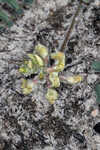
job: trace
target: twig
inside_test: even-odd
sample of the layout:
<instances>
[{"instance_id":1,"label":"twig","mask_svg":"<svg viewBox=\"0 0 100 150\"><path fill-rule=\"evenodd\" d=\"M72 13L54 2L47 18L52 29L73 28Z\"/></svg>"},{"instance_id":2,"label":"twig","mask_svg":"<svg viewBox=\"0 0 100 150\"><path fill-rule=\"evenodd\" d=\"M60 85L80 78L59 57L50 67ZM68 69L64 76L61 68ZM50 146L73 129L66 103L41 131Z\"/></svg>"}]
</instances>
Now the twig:
<instances>
[{"instance_id":1,"label":"twig","mask_svg":"<svg viewBox=\"0 0 100 150\"><path fill-rule=\"evenodd\" d=\"M68 32L67 30L63 41L59 47L59 49L58 50L63 52L67 51L65 49L65 47L68 43L69 38L70 36L75 23L75 20L78 15L79 14L82 1L83 0L80 0L78 7L74 15L71 23L69 27Z\"/></svg>"},{"instance_id":2,"label":"twig","mask_svg":"<svg viewBox=\"0 0 100 150\"><path fill-rule=\"evenodd\" d=\"M69 65L67 65L64 67L64 71L66 69L72 68L71 67L79 65L83 63L83 62L84 61L80 60L78 61L77 61Z\"/></svg>"}]
</instances>

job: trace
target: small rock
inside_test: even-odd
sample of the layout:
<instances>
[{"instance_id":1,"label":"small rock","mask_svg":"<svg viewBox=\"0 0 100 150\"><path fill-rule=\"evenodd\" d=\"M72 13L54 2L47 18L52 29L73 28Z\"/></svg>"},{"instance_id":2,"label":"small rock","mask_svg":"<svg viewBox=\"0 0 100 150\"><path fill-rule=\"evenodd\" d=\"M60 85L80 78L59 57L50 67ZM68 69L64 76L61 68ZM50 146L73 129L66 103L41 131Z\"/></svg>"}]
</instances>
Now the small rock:
<instances>
[{"instance_id":1,"label":"small rock","mask_svg":"<svg viewBox=\"0 0 100 150\"><path fill-rule=\"evenodd\" d=\"M95 131L96 132L100 134L100 122L98 122L93 128Z\"/></svg>"},{"instance_id":2,"label":"small rock","mask_svg":"<svg viewBox=\"0 0 100 150\"><path fill-rule=\"evenodd\" d=\"M98 109L96 109L92 111L91 114L92 117L96 117L97 116L99 112Z\"/></svg>"}]
</instances>

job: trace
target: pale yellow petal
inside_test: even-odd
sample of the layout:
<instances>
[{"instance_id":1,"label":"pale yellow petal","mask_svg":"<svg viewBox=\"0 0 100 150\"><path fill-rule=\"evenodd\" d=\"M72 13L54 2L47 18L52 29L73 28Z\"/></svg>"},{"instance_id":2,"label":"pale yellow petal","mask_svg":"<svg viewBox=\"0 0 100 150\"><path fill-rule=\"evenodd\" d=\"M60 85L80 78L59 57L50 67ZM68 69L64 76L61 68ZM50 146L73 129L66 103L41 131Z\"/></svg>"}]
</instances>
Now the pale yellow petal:
<instances>
[{"instance_id":1,"label":"pale yellow petal","mask_svg":"<svg viewBox=\"0 0 100 150\"><path fill-rule=\"evenodd\" d=\"M80 82L84 79L83 78L81 75L77 75L73 76L70 76L66 78L67 82L71 84L75 84Z\"/></svg>"},{"instance_id":2,"label":"pale yellow petal","mask_svg":"<svg viewBox=\"0 0 100 150\"><path fill-rule=\"evenodd\" d=\"M34 62L35 59L34 54L27 54L29 58L31 58Z\"/></svg>"},{"instance_id":3,"label":"pale yellow petal","mask_svg":"<svg viewBox=\"0 0 100 150\"><path fill-rule=\"evenodd\" d=\"M48 51L47 47L43 46L45 45L39 44L35 46L35 49L36 53L44 59L48 56Z\"/></svg>"},{"instance_id":4,"label":"pale yellow petal","mask_svg":"<svg viewBox=\"0 0 100 150\"><path fill-rule=\"evenodd\" d=\"M58 76L58 72L52 72L51 74L50 72L49 79L52 85L51 86L56 88L60 86L60 81Z\"/></svg>"},{"instance_id":5,"label":"pale yellow petal","mask_svg":"<svg viewBox=\"0 0 100 150\"><path fill-rule=\"evenodd\" d=\"M44 75L45 76L43 72L40 72L39 74L39 78L40 80L44 79Z\"/></svg>"},{"instance_id":6,"label":"pale yellow petal","mask_svg":"<svg viewBox=\"0 0 100 150\"><path fill-rule=\"evenodd\" d=\"M42 58L37 55L34 55L40 67L43 67L44 65L44 63L42 59L40 59Z\"/></svg>"},{"instance_id":7,"label":"pale yellow petal","mask_svg":"<svg viewBox=\"0 0 100 150\"><path fill-rule=\"evenodd\" d=\"M56 101L58 97L58 94L56 90L49 88L51 89L48 89L46 96L47 100L51 103L49 104L54 104L55 103L55 99Z\"/></svg>"},{"instance_id":8,"label":"pale yellow petal","mask_svg":"<svg viewBox=\"0 0 100 150\"><path fill-rule=\"evenodd\" d=\"M33 66L33 64L31 60L30 60L29 60L27 65L31 70Z\"/></svg>"},{"instance_id":9,"label":"pale yellow petal","mask_svg":"<svg viewBox=\"0 0 100 150\"><path fill-rule=\"evenodd\" d=\"M28 54L28 55L32 60L32 61L36 63L36 62L41 66L45 65L44 64L43 60L41 59L42 58L35 54Z\"/></svg>"},{"instance_id":10,"label":"pale yellow petal","mask_svg":"<svg viewBox=\"0 0 100 150\"><path fill-rule=\"evenodd\" d=\"M25 93L26 95L31 93L33 89L34 85L35 86L33 82L31 81L33 80L30 80L22 79L22 86L21 87L24 95Z\"/></svg>"},{"instance_id":11,"label":"pale yellow petal","mask_svg":"<svg viewBox=\"0 0 100 150\"><path fill-rule=\"evenodd\" d=\"M63 70L65 66L65 54L61 52L55 52L57 53L52 53L51 56L51 58L55 60L55 66L53 68L54 71L58 72L63 71Z\"/></svg>"}]
</instances>

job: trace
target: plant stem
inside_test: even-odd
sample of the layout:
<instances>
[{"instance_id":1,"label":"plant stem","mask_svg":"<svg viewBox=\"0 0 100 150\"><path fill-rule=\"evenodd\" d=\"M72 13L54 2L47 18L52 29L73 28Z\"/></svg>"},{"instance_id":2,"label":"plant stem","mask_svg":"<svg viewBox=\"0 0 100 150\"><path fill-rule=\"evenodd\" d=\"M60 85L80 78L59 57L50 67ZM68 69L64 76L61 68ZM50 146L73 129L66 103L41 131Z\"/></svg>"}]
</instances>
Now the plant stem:
<instances>
[{"instance_id":1,"label":"plant stem","mask_svg":"<svg viewBox=\"0 0 100 150\"><path fill-rule=\"evenodd\" d=\"M75 23L75 20L78 15L79 14L82 2L82 0L80 0L78 7L72 19L72 21L68 29L68 31L66 31L64 39L59 47L59 51L63 52L67 51L65 49L65 47L68 43L69 39L70 36Z\"/></svg>"}]
</instances>

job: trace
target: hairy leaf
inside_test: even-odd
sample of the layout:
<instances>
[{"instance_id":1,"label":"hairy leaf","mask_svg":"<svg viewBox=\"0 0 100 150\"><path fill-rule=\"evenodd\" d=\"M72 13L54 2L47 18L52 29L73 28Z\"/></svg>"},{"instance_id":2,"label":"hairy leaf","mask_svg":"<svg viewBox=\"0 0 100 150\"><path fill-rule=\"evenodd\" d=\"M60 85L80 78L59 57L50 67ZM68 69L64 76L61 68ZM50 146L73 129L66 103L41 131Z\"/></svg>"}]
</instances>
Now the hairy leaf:
<instances>
[{"instance_id":1,"label":"hairy leaf","mask_svg":"<svg viewBox=\"0 0 100 150\"><path fill-rule=\"evenodd\" d=\"M58 76L58 72L52 72L51 74L50 72L49 79L50 80L52 85L51 86L56 88L60 86L60 81Z\"/></svg>"},{"instance_id":2,"label":"hairy leaf","mask_svg":"<svg viewBox=\"0 0 100 150\"><path fill-rule=\"evenodd\" d=\"M36 45L35 49L36 53L44 59L48 56L48 51L47 47L43 46L45 45L39 44L37 45Z\"/></svg>"},{"instance_id":3,"label":"hairy leaf","mask_svg":"<svg viewBox=\"0 0 100 150\"><path fill-rule=\"evenodd\" d=\"M34 55L36 58L37 62L40 67L43 67L44 66L44 62L43 61L38 55Z\"/></svg>"},{"instance_id":4,"label":"hairy leaf","mask_svg":"<svg viewBox=\"0 0 100 150\"><path fill-rule=\"evenodd\" d=\"M54 104L55 100L57 100L58 96L58 94L56 90L54 89L49 88L46 95L47 100L52 104Z\"/></svg>"},{"instance_id":5,"label":"hairy leaf","mask_svg":"<svg viewBox=\"0 0 100 150\"><path fill-rule=\"evenodd\" d=\"M65 54L61 52L55 52L57 53L52 53L51 56L51 58L55 60L55 66L53 67L52 68L54 72L58 72L63 71L63 70L65 66Z\"/></svg>"},{"instance_id":6,"label":"hairy leaf","mask_svg":"<svg viewBox=\"0 0 100 150\"><path fill-rule=\"evenodd\" d=\"M23 91L23 95L24 93L26 95L31 93L33 89L34 85L35 84L31 81L33 80L28 80L22 79L22 86L21 87Z\"/></svg>"},{"instance_id":7,"label":"hairy leaf","mask_svg":"<svg viewBox=\"0 0 100 150\"><path fill-rule=\"evenodd\" d=\"M75 84L80 82L84 79L83 78L81 75L77 75L73 76L70 76L66 78L67 82L71 84Z\"/></svg>"},{"instance_id":8,"label":"hairy leaf","mask_svg":"<svg viewBox=\"0 0 100 150\"><path fill-rule=\"evenodd\" d=\"M44 64L43 60L37 55L35 54L28 54L28 55L31 60L25 61L23 65L20 67L19 72L20 72L26 76L33 74L37 72L41 69L43 68Z\"/></svg>"}]
</instances>

